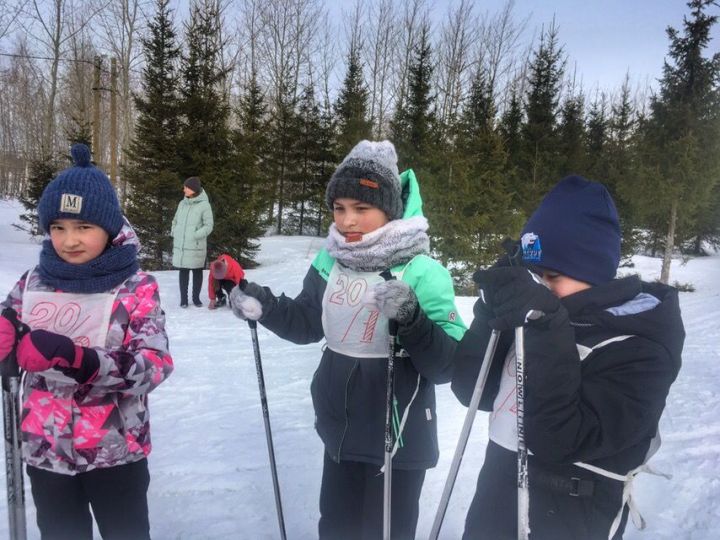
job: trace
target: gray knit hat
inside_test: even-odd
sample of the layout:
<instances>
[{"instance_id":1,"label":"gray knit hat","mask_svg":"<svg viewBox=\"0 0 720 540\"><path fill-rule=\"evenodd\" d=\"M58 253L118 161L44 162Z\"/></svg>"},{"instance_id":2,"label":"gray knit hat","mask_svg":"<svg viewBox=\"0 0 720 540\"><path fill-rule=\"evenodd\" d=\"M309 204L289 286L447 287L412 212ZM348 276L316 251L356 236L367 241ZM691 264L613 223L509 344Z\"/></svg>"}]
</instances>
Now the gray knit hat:
<instances>
[{"instance_id":1,"label":"gray knit hat","mask_svg":"<svg viewBox=\"0 0 720 540\"><path fill-rule=\"evenodd\" d=\"M201 193L203 189L201 183L200 178L194 176L186 179L184 183L184 186L192 190L196 195Z\"/></svg>"},{"instance_id":2,"label":"gray knit hat","mask_svg":"<svg viewBox=\"0 0 720 540\"><path fill-rule=\"evenodd\" d=\"M326 191L326 202L331 211L335 199L344 197L351 198L365 202L383 210L390 220L402 218L403 212L403 206L396 151L393 144L389 141L373 141L363 140L354 147L338 167L330 179Z\"/></svg>"}]
</instances>

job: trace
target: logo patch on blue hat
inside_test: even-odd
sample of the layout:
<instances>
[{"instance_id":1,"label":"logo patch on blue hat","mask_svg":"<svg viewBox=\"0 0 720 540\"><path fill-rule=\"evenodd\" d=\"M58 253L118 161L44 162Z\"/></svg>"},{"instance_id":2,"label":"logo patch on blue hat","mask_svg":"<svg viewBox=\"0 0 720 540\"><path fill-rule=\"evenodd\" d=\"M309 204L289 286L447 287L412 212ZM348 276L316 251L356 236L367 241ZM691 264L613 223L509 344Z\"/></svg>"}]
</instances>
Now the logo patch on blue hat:
<instances>
[{"instance_id":1,"label":"logo patch on blue hat","mask_svg":"<svg viewBox=\"0 0 720 540\"><path fill-rule=\"evenodd\" d=\"M76 214L80 214L82 210L83 197L78 195L73 194L63 193L61 197L60 208L60 212L71 213Z\"/></svg>"},{"instance_id":2,"label":"logo patch on blue hat","mask_svg":"<svg viewBox=\"0 0 720 540\"><path fill-rule=\"evenodd\" d=\"M538 235L532 232L528 232L521 236L522 257L525 262L537 263L541 262L542 256L542 248L540 239Z\"/></svg>"}]
</instances>

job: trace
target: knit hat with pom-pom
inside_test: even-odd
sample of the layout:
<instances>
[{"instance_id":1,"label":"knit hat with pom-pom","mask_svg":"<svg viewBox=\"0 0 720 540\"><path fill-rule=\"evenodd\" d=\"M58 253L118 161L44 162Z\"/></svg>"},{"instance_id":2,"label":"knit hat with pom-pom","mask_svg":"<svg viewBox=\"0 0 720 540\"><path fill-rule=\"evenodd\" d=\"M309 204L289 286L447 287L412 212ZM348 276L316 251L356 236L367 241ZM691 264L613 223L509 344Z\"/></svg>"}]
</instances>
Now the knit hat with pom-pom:
<instances>
[{"instance_id":1,"label":"knit hat with pom-pom","mask_svg":"<svg viewBox=\"0 0 720 540\"><path fill-rule=\"evenodd\" d=\"M46 187L38 203L39 225L47 233L52 222L58 219L77 219L101 226L112 238L118 234L124 222L123 214L113 187L104 172L90 163L90 151L85 144L74 144L71 149L71 153L74 165L60 172Z\"/></svg>"},{"instance_id":2,"label":"knit hat with pom-pom","mask_svg":"<svg viewBox=\"0 0 720 540\"><path fill-rule=\"evenodd\" d=\"M326 202L331 211L336 198L351 198L365 202L383 210L390 220L399 219L403 214L403 205L401 193L401 187L395 148L390 141L373 141L363 140L354 147L338 167L332 176L326 189Z\"/></svg>"}]
</instances>

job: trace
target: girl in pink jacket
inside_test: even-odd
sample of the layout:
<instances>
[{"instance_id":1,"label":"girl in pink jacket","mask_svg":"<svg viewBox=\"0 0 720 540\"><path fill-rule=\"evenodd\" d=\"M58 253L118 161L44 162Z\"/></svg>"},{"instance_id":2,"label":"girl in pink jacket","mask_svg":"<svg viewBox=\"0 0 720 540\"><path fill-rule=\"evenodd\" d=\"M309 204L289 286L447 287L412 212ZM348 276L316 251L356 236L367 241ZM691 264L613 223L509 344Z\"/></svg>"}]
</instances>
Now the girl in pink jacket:
<instances>
[{"instance_id":1,"label":"girl in pink jacket","mask_svg":"<svg viewBox=\"0 0 720 540\"><path fill-rule=\"evenodd\" d=\"M105 174L91 164L87 146L78 143L71 148L75 165L61 172L46 188L38 204L39 224L50 237L44 241L38 265L24 274L0 307L0 362L6 358L17 340L16 358L25 373L21 427L23 450L42 539L92 540L92 515L104 539L150 539L147 499L149 475L146 457L151 449L149 426L148 393L165 380L173 370L157 283L153 277L139 270L137 261L138 239L121 211L115 192ZM8 320L15 317L24 324L19 331Z\"/></svg>"}]
</instances>

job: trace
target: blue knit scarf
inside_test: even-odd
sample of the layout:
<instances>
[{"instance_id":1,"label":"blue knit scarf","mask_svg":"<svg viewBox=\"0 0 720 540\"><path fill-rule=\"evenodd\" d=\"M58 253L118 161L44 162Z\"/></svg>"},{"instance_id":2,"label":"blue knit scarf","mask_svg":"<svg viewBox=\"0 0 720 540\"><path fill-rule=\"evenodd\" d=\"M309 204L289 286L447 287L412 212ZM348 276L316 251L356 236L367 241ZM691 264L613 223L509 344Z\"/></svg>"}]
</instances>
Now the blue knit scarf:
<instances>
[{"instance_id":1,"label":"blue knit scarf","mask_svg":"<svg viewBox=\"0 0 720 540\"><path fill-rule=\"evenodd\" d=\"M94 259L86 263L80 264L71 264L60 258L54 249L50 240L45 240L40 254L39 273L42 281L63 292L82 293L86 294L108 292L125 281L129 277L137 272L139 268L136 255L137 251L135 245L129 244L111 247Z\"/></svg>"}]
</instances>

